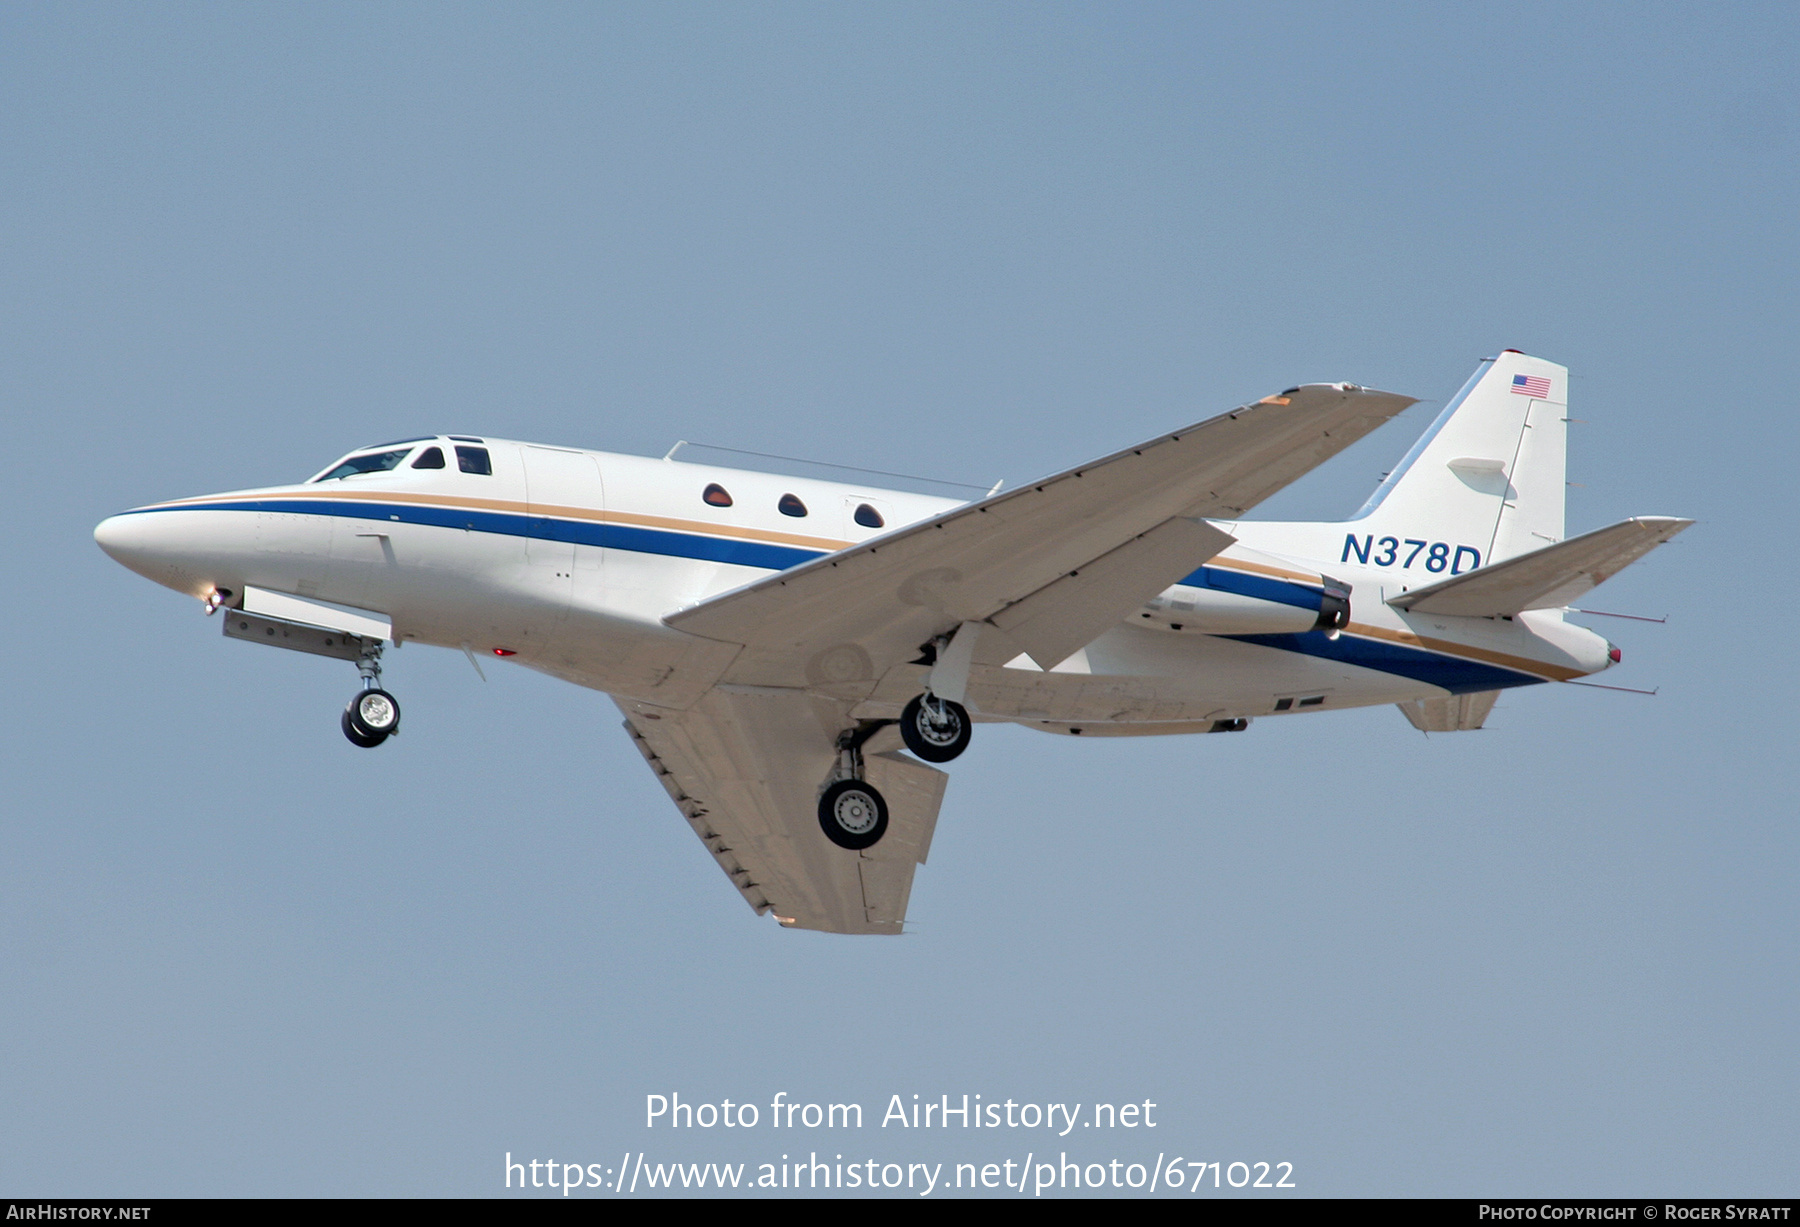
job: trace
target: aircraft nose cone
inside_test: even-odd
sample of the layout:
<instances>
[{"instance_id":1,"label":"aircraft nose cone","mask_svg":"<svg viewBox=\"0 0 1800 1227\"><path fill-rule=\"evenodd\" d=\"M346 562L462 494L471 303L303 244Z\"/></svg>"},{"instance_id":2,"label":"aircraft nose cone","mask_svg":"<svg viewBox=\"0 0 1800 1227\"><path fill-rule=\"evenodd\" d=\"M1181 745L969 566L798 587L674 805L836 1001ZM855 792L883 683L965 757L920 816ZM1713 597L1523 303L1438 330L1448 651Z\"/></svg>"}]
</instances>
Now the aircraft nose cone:
<instances>
[{"instance_id":1,"label":"aircraft nose cone","mask_svg":"<svg viewBox=\"0 0 1800 1227\"><path fill-rule=\"evenodd\" d=\"M103 520L94 531L95 541L104 552L123 565L131 567L133 559L141 552L141 544L135 540L133 521L142 518L126 515L116 515Z\"/></svg>"},{"instance_id":2,"label":"aircraft nose cone","mask_svg":"<svg viewBox=\"0 0 1800 1227\"><path fill-rule=\"evenodd\" d=\"M125 513L104 519L94 530L95 541L105 553L125 567L151 580L179 590L197 592L205 587L194 573L190 552L163 515Z\"/></svg>"},{"instance_id":3,"label":"aircraft nose cone","mask_svg":"<svg viewBox=\"0 0 1800 1227\"><path fill-rule=\"evenodd\" d=\"M131 549L131 533L126 524L132 516L107 516L94 527L94 542L116 563L122 563L121 554Z\"/></svg>"}]
</instances>

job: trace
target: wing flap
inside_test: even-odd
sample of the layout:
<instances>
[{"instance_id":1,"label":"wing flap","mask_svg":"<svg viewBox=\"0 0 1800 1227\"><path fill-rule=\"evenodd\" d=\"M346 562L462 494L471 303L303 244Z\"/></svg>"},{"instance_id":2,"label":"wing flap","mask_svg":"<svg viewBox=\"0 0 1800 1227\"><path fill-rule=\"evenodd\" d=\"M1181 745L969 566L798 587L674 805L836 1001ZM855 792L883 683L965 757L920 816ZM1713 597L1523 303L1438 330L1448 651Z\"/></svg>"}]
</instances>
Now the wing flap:
<instances>
[{"instance_id":1,"label":"wing flap","mask_svg":"<svg viewBox=\"0 0 1800 1227\"><path fill-rule=\"evenodd\" d=\"M664 619L675 629L747 646L725 677L737 683L790 686L871 681L893 663L916 656L919 644L964 621L983 621L1173 519L1234 518L1414 403L1408 398L1345 385L1307 385L986 500L956 509L709 599Z\"/></svg>"},{"instance_id":2,"label":"wing flap","mask_svg":"<svg viewBox=\"0 0 1800 1227\"><path fill-rule=\"evenodd\" d=\"M890 812L890 826L881 842L860 854L858 868L862 883L866 922L881 932L898 931L907 913L916 865L925 863L948 778L947 774L895 753L868 755L865 760L865 777L886 797Z\"/></svg>"},{"instance_id":3,"label":"wing flap","mask_svg":"<svg viewBox=\"0 0 1800 1227\"><path fill-rule=\"evenodd\" d=\"M1387 603L1397 608L1442 615L1494 617L1512 616L1530 609L1561 608L1683 531L1694 521L1671 517L1636 517L1391 598Z\"/></svg>"}]
</instances>

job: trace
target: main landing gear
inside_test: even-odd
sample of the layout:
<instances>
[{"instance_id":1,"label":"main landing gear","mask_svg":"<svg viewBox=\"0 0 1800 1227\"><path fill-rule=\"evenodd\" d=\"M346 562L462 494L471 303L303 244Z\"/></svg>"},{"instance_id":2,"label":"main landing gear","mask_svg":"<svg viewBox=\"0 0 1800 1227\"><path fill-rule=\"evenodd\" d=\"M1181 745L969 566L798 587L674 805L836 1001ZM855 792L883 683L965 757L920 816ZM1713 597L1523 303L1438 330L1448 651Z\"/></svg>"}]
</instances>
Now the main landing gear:
<instances>
[{"instance_id":1,"label":"main landing gear","mask_svg":"<svg viewBox=\"0 0 1800 1227\"><path fill-rule=\"evenodd\" d=\"M400 720L400 708L396 698L379 687L382 642L376 639L367 643L357 661L357 666L362 678L363 688L347 705L341 717L340 726L346 738L360 748L372 748L381 744L390 736L397 733Z\"/></svg>"},{"instance_id":2,"label":"main landing gear","mask_svg":"<svg viewBox=\"0 0 1800 1227\"><path fill-rule=\"evenodd\" d=\"M870 722L861 728L846 730L838 739L839 760L836 779L826 787L819 799L818 814L822 830L833 843L848 850L861 851L879 843L890 823L887 803L879 791L863 779L862 744L885 722Z\"/></svg>"},{"instance_id":3,"label":"main landing gear","mask_svg":"<svg viewBox=\"0 0 1800 1227\"><path fill-rule=\"evenodd\" d=\"M912 699L904 709L900 722L900 732L906 747L917 757L929 763L945 763L957 758L969 745L972 729L969 714L962 704L927 693Z\"/></svg>"},{"instance_id":4,"label":"main landing gear","mask_svg":"<svg viewBox=\"0 0 1800 1227\"><path fill-rule=\"evenodd\" d=\"M869 738L893 721L872 720L840 734L837 744L839 759L834 780L823 790L818 803L819 822L826 836L837 846L856 852L879 843L889 824L888 805L879 791L865 780L862 748ZM973 724L964 705L928 692L909 701L898 723L905 746L917 757L932 764L954 760L969 746Z\"/></svg>"}]
</instances>

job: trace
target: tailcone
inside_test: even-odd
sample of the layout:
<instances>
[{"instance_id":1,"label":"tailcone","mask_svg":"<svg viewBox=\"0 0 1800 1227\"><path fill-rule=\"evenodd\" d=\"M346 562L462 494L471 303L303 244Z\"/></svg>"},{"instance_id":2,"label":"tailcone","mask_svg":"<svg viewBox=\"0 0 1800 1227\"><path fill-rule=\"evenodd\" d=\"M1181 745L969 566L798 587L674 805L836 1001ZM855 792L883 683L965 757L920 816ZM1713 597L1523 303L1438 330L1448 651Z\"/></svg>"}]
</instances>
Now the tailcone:
<instances>
[{"instance_id":1,"label":"tailcone","mask_svg":"<svg viewBox=\"0 0 1800 1227\"><path fill-rule=\"evenodd\" d=\"M1604 672L1618 662L1621 655L1618 648L1596 632L1566 620L1561 610L1531 610L1519 615L1518 622L1555 655L1546 657L1547 661L1561 655L1557 665L1574 669L1576 676L1587 676Z\"/></svg>"}]
</instances>

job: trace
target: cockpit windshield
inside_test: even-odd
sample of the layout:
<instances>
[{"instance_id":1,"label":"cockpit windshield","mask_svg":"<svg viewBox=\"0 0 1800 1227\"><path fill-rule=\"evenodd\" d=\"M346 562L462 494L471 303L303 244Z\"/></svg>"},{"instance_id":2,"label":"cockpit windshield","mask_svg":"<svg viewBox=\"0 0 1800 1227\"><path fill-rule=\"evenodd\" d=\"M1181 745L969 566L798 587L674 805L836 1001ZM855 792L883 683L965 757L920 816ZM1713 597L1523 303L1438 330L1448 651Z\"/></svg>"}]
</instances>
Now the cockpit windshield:
<instances>
[{"instance_id":1,"label":"cockpit windshield","mask_svg":"<svg viewBox=\"0 0 1800 1227\"><path fill-rule=\"evenodd\" d=\"M313 480L320 482L344 478L359 474L388 471L397 467L412 449L408 446L394 450L353 455Z\"/></svg>"}]
</instances>

